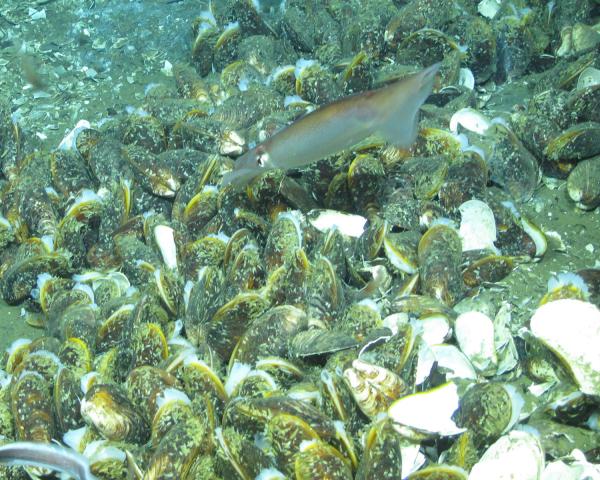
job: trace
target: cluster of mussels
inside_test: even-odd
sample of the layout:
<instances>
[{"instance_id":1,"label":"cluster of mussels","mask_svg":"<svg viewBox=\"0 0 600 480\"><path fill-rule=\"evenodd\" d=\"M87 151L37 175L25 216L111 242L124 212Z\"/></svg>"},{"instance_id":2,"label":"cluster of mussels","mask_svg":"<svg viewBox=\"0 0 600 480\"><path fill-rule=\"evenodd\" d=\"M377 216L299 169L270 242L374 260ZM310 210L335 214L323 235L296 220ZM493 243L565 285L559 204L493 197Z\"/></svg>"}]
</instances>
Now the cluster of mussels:
<instances>
[{"instance_id":1,"label":"cluster of mussels","mask_svg":"<svg viewBox=\"0 0 600 480\"><path fill-rule=\"evenodd\" d=\"M553 283L529 329L511 334L509 308L485 304L474 312L468 297L509 274L519 263L540 260L546 249L546 235L516 208L531 197L543 171L568 178L569 193L581 208L592 209L600 202L599 84L593 81L599 53L575 41L576 22L591 19L592 2L507 2L439 0L302 0L261 7L251 0L218 0L193 23L192 64L173 67L178 96L161 85L149 90L143 107L98 126L78 125L55 152L29 151L27 137L11 119L8 105L0 105L1 186L0 247L0 295L9 304L25 304L29 321L45 329L46 337L16 341L4 356L0 400L1 441L63 442L88 457L93 474L102 479L255 479L494 478L498 468L516 469L510 478L538 479L548 458L562 458L577 448L598 460L600 375L597 369L600 314L589 301L598 301L598 271L582 271L587 286L568 276ZM219 186L235 157L315 106L376 87L440 61L441 84L424 107L420 132L410 153L369 138L352 149L296 171L269 171L242 189ZM526 106L493 121L476 109L481 98L474 86L530 74L536 93ZM567 313L581 323L566 330L553 318ZM22 469L1 466L3 478L25 478ZM43 467L26 467L32 479L48 473ZM558 38L568 34L569 50Z\"/></svg>"}]
</instances>

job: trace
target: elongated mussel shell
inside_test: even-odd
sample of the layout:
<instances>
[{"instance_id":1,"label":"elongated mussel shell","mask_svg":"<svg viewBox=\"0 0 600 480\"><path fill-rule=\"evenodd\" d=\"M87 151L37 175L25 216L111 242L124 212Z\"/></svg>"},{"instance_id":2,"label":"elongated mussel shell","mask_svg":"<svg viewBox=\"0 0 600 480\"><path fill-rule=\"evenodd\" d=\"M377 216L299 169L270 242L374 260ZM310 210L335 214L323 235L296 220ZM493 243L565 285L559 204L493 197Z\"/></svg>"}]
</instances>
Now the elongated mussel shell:
<instances>
[{"instance_id":1,"label":"elongated mussel shell","mask_svg":"<svg viewBox=\"0 0 600 480\"><path fill-rule=\"evenodd\" d=\"M281 413L276 415L268 421L266 433L267 437L273 447L277 461L278 467L289 475L293 474L295 457L299 450L301 443L305 441L321 439L316 431L310 427L307 423L298 417L285 413Z\"/></svg>"},{"instance_id":2,"label":"elongated mussel shell","mask_svg":"<svg viewBox=\"0 0 600 480\"><path fill-rule=\"evenodd\" d=\"M133 144L141 147L153 153L157 154L163 151L166 147L166 135L164 127L159 120L151 115L131 115L127 117L123 126L123 135L122 140L125 145Z\"/></svg>"},{"instance_id":3,"label":"elongated mussel shell","mask_svg":"<svg viewBox=\"0 0 600 480\"><path fill-rule=\"evenodd\" d=\"M288 349L288 343L298 331L307 327L308 320L304 311L289 305L283 305L269 309L253 320L241 337L235 348L231 361L236 361L253 365L259 358L273 355L278 356L286 356Z\"/></svg>"},{"instance_id":4,"label":"elongated mussel shell","mask_svg":"<svg viewBox=\"0 0 600 480\"><path fill-rule=\"evenodd\" d=\"M286 260L291 258L297 249L302 248L303 244L303 233L302 218L299 211L288 212L280 213L272 226L266 241L264 252L265 262L268 269L272 270L283 265Z\"/></svg>"},{"instance_id":5,"label":"elongated mussel shell","mask_svg":"<svg viewBox=\"0 0 600 480\"><path fill-rule=\"evenodd\" d=\"M103 384L94 384L87 392L81 403L81 413L86 422L94 426L102 436L109 440L143 443L148 439L150 432L148 421L138 410L121 389L115 385Z\"/></svg>"},{"instance_id":6,"label":"elongated mussel shell","mask_svg":"<svg viewBox=\"0 0 600 480\"><path fill-rule=\"evenodd\" d=\"M554 161L575 160L579 160L591 157L600 153L600 143L598 140L600 133L600 124L595 122L584 122L573 126L564 131L549 142L544 152L547 158Z\"/></svg>"},{"instance_id":7,"label":"elongated mussel shell","mask_svg":"<svg viewBox=\"0 0 600 480\"><path fill-rule=\"evenodd\" d=\"M15 433L18 440L43 442L50 443L56 434L50 394L50 384L40 373L25 370L11 387L11 404L15 427Z\"/></svg>"},{"instance_id":8,"label":"elongated mussel shell","mask_svg":"<svg viewBox=\"0 0 600 480\"><path fill-rule=\"evenodd\" d=\"M170 428L160 442L148 461L147 468L144 475L144 480L155 480L169 478L185 478L194 460L199 454L208 453L210 446L209 436L205 422L193 416Z\"/></svg>"},{"instance_id":9,"label":"elongated mussel shell","mask_svg":"<svg viewBox=\"0 0 600 480\"><path fill-rule=\"evenodd\" d=\"M419 271L421 278L421 288L424 293L445 303L450 306L459 299L463 289L462 276L460 272L460 263L462 251L462 245L461 240L456 230L449 226L441 224L437 224L432 227L424 234L419 243L418 250Z\"/></svg>"},{"instance_id":10,"label":"elongated mussel shell","mask_svg":"<svg viewBox=\"0 0 600 480\"><path fill-rule=\"evenodd\" d=\"M463 272L463 280L465 284L470 287L475 287L487 282L498 282L508 275L514 269L515 263L512 257L495 255L488 255L469 264L467 268Z\"/></svg>"},{"instance_id":11,"label":"elongated mussel shell","mask_svg":"<svg viewBox=\"0 0 600 480\"><path fill-rule=\"evenodd\" d=\"M222 297L222 291L224 284L224 277L221 269L213 266L209 266L202 269L199 274L199 278L190 291L188 305L185 313L184 322L188 339L194 344L197 345L206 339L208 325L215 312L221 307L224 301Z\"/></svg>"},{"instance_id":12,"label":"elongated mussel shell","mask_svg":"<svg viewBox=\"0 0 600 480\"><path fill-rule=\"evenodd\" d=\"M494 143L492 153L487 161L490 169L490 178L499 184L516 199L522 201L528 200L532 195L540 180L541 174L537 160L526 148L512 131L502 124L495 124L493 137Z\"/></svg>"},{"instance_id":13,"label":"elongated mussel shell","mask_svg":"<svg viewBox=\"0 0 600 480\"><path fill-rule=\"evenodd\" d=\"M54 383L53 394L54 410L58 425L56 426L63 435L65 432L79 428L85 425L80 410L81 385L80 378L71 368L62 367L56 376Z\"/></svg>"},{"instance_id":14,"label":"elongated mussel shell","mask_svg":"<svg viewBox=\"0 0 600 480\"><path fill-rule=\"evenodd\" d=\"M374 478L402 478L402 459L401 448L403 443L401 435L394 430L392 422L388 419L383 420L373 423L366 436L364 451L356 475L356 480L366 480Z\"/></svg>"},{"instance_id":15,"label":"elongated mussel shell","mask_svg":"<svg viewBox=\"0 0 600 480\"><path fill-rule=\"evenodd\" d=\"M297 480L315 480L324 478L328 478L334 480L348 480L352 479L352 472L350 462L334 447L322 441L314 440L302 445L300 451L297 455L295 461L294 469Z\"/></svg>"},{"instance_id":16,"label":"elongated mussel shell","mask_svg":"<svg viewBox=\"0 0 600 480\"><path fill-rule=\"evenodd\" d=\"M250 440L233 428L222 428L218 427L215 431L215 442L217 447L216 451L224 472L224 478L231 478L236 477L246 480L250 480L257 477L260 471L270 466L270 458Z\"/></svg>"},{"instance_id":17,"label":"elongated mussel shell","mask_svg":"<svg viewBox=\"0 0 600 480\"><path fill-rule=\"evenodd\" d=\"M261 296L254 293L241 293L217 310L207 326L207 338L224 360L228 360L235 346L253 319L257 317L268 307L268 303Z\"/></svg>"},{"instance_id":18,"label":"elongated mussel shell","mask_svg":"<svg viewBox=\"0 0 600 480\"><path fill-rule=\"evenodd\" d=\"M281 413L285 413L296 416L304 421L314 429L321 438L327 441L335 437L336 432L333 420L323 414L320 410L306 402L285 396L274 395L262 398L239 398L231 400L227 404L223 418L223 426L236 425L248 432L262 432L270 418Z\"/></svg>"}]
</instances>

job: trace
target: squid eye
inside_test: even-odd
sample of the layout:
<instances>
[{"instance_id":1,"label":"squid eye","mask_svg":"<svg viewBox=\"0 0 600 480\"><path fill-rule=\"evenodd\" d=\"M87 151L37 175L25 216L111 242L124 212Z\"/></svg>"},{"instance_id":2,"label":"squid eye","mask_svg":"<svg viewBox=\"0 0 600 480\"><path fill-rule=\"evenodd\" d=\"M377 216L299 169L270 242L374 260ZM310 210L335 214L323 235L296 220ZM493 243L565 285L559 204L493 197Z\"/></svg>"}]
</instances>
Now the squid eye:
<instances>
[{"instance_id":1,"label":"squid eye","mask_svg":"<svg viewBox=\"0 0 600 480\"><path fill-rule=\"evenodd\" d=\"M256 154L256 163L258 167L264 167L266 162L268 159L268 154L263 152Z\"/></svg>"}]
</instances>

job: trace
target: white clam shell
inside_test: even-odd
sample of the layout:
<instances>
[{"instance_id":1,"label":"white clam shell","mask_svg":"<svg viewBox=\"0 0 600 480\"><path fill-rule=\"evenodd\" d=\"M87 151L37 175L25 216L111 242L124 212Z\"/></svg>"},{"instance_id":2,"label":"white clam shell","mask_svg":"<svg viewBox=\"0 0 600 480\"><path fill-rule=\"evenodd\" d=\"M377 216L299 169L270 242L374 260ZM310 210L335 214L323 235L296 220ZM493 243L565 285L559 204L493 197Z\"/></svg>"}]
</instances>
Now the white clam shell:
<instances>
[{"instance_id":1,"label":"white clam shell","mask_svg":"<svg viewBox=\"0 0 600 480\"><path fill-rule=\"evenodd\" d=\"M494 244L497 235L494 215L490 207L483 201L473 199L465 202L458 207L461 214L461 221L459 230L459 234L461 238L463 251L486 249L497 250Z\"/></svg>"},{"instance_id":2,"label":"white clam shell","mask_svg":"<svg viewBox=\"0 0 600 480\"><path fill-rule=\"evenodd\" d=\"M543 305L537 309L531 319L530 327L533 334L538 338L560 358L565 364L583 393L591 395L600 395L600 330L600 310L591 303L573 299L561 299Z\"/></svg>"},{"instance_id":3,"label":"white clam shell","mask_svg":"<svg viewBox=\"0 0 600 480\"><path fill-rule=\"evenodd\" d=\"M459 77L458 84L467 88L470 90L473 90L475 86L475 79L473 74L471 70L467 68L461 68L459 71Z\"/></svg>"},{"instance_id":4,"label":"white clam shell","mask_svg":"<svg viewBox=\"0 0 600 480\"><path fill-rule=\"evenodd\" d=\"M177 270L177 251L174 236L174 230L170 226L164 225L157 225L154 229L154 235L156 243L160 250L165 266L171 270Z\"/></svg>"},{"instance_id":5,"label":"white clam shell","mask_svg":"<svg viewBox=\"0 0 600 480\"><path fill-rule=\"evenodd\" d=\"M480 312L474 311L461 313L456 319L454 332L461 350L467 357L477 371L483 374L491 374L495 373L498 362L494 340L494 326L492 320L486 315Z\"/></svg>"},{"instance_id":6,"label":"white clam shell","mask_svg":"<svg viewBox=\"0 0 600 480\"><path fill-rule=\"evenodd\" d=\"M469 480L539 480L544 467L544 454L539 440L530 433L523 431L512 431L499 439L487 449L479 461L474 466L469 476Z\"/></svg>"},{"instance_id":7,"label":"white clam shell","mask_svg":"<svg viewBox=\"0 0 600 480\"><path fill-rule=\"evenodd\" d=\"M454 113L450 120L450 132L457 134L459 125L465 129L481 135L484 135L491 126L492 122L480 112L472 108L463 108Z\"/></svg>"},{"instance_id":8,"label":"white clam shell","mask_svg":"<svg viewBox=\"0 0 600 480\"><path fill-rule=\"evenodd\" d=\"M448 316L441 313L421 317L418 322L422 328L422 338L429 346L443 343L450 335L450 326Z\"/></svg>"},{"instance_id":9,"label":"white clam shell","mask_svg":"<svg viewBox=\"0 0 600 480\"><path fill-rule=\"evenodd\" d=\"M360 237L364 231L367 219L359 215L345 213L333 210L312 210L306 215L312 226L321 232L325 232L331 229L338 229L344 235L356 238Z\"/></svg>"},{"instance_id":10,"label":"white clam shell","mask_svg":"<svg viewBox=\"0 0 600 480\"><path fill-rule=\"evenodd\" d=\"M427 391L408 395L399 399L392 404L388 410L388 415L400 428L404 427L422 434L441 435L446 436L459 434L465 431L454 423L452 416L459 406L459 398L457 386L450 382Z\"/></svg>"}]
</instances>

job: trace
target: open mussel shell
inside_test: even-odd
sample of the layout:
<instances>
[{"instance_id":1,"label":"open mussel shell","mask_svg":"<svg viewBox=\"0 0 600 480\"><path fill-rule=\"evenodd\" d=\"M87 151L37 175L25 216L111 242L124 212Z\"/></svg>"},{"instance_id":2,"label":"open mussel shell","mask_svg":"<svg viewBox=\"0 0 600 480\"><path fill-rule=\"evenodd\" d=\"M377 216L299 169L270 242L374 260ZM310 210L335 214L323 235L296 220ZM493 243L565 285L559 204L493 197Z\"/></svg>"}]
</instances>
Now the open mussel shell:
<instances>
[{"instance_id":1,"label":"open mussel shell","mask_svg":"<svg viewBox=\"0 0 600 480\"><path fill-rule=\"evenodd\" d=\"M482 375L492 375L496 373L498 361L494 340L494 326L492 321L486 314L473 310L461 313L455 320L454 329L454 335L462 352L466 355L474 368Z\"/></svg>"},{"instance_id":2,"label":"open mussel shell","mask_svg":"<svg viewBox=\"0 0 600 480\"><path fill-rule=\"evenodd\" d=\"M371 418L375 418L378 414L386 411L391 402L395 400L407 392L407 386L400 377L390 370L374 364L366 362L360 359L357 359L352 362L352 366L343 372L344 378L355 400L363 412Z\"/></svg>"},{"instance_id":3,"label":"open mussel shell","mask_svg":"<svg viewBox=\"0 0 600 480\"><path fill-rule=\"evenodd\" d=\"M457 385L449 382L428 390L404 396L395 401L388 409L388 414L394 424L394 428L404 436L419 441L426 438L433 438L439 435L454 435L462 433L465 429L458 426L452 418L459 405L460 399Z\"/></svg>"}]
</instances>

